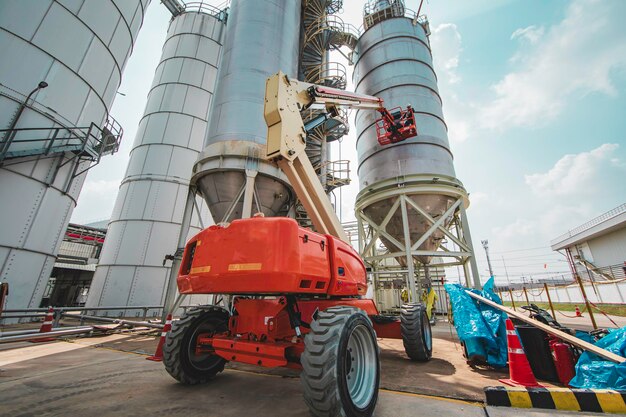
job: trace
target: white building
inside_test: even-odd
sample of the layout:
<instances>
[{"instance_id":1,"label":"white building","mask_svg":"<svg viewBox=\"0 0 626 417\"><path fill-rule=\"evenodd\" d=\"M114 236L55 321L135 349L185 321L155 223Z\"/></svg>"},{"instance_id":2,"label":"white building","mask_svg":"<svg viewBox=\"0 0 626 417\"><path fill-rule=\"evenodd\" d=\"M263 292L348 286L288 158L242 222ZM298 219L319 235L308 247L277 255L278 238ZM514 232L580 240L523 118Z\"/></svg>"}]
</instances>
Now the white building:
<instances>
[{"instance_id":1,"label":"white building","mask_svg":"<svg viewBox=\"0 0 626 417\"><path fill-rule=\"evenodd\" d=\"M626 203L625 203L571 230L551 241L551 249L561 251L570 251L577 270L583 279L590 277L597 281L622 279L626 278Z\"/></svg>"}]
</instances>

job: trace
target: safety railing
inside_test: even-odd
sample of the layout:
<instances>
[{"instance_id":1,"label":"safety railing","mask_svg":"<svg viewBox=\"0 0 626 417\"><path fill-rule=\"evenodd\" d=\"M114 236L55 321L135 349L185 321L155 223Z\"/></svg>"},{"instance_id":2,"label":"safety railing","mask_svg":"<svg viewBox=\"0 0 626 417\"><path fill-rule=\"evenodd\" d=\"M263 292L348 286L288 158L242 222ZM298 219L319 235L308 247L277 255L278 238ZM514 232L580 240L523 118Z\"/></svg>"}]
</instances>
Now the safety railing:
<instances>
[{"instance_id":1,"label":"safety railing","mask_svg":"<svg viewBox=\"0 0 626 417\"><path fill-rule=\"evenodd\" d=\"M163 308L163 306L115 306L85 307L62 306L60 307L51 307L54 314L54 322L53 324L56 328L63 314L71 312L82 312L87 313L105 311L105 317L108 316L108 311L120 311L118 317L122 317L124 311L141 311L133 317L141 317L144 321L147 319L149 311L154 310L154 318ZM44 317L50 308L28 308L26 309L6 309L1 312L0 321L12 319L31 318L37 318Z\"/></svg>"},{"instance_id":2,"label":"safety railing","mask_svg":"<svg viewBox=\"0 0 626 417\"><path fill-rule=\"evenodd\" d=\"M0 166L10 164L10 159L32 156L45 157L52 157L61 153L67 153L68 157L61 165L62 166L70 162L76 162L72 178L77 177L100 162L102 156L115 153L119 148L123 131L120 125L114 120L110 118L102 129L93 123L87 127L68 128L59 126L43 128L30 128L0 129L0 155ZM86 160L93 163L80 171L78 165Z\"/></svg>"},{"instance_id":3,"label":"safety railing","mask_svg":"<svg viewBox=\"0 0 626 417\"><path fill-rule=\"evenodd\" d=\"M340 89L345 89L347 81L347 71L345 66L338 62L327 62L311 69L307 74L307 79L314 84L317 84Z\"/></svg>"},{"instance_id":4,"label":"safety railing","mask_svg":"<svg viewBox=\"0 0 626 417\"><path fill-rule=\"evenodd\" d=\"M423 27L427 37L431 34L429 23L427 17L416 12L410 9L405 6L404 0L370 0L364 5L363 12L363 26L358 29L359 34L376 24L388 19L400 17L406 17L412 20L414 25L419 24Z\"/></svg>"},{"instance_id":5,"label":"safety railing","mask_svg":"<svg viewBox=\"0 0 626 417\"><path fill-rule=\"evenodd\" d=\"M221 21L226 22L228 18L228 11L230 3L229 1L223 3L217 6L214 6L203 1L184 1L184 12L195 12L207 14L211 15Z\"/></svg>"},{"instance_id":6,"label":"safety railing","mask_svg":"<svg viewBox=\"0 0 626 417\"><path fill-rule=\"evenodd\" d=\"M351 180L350 177L350 160L336 160L334 161L327 161L321 164L321 170L322 172L326 171L326 175L327 179L326 183L328 188L332 189L349 184Z\"/></svg>"},{"instance_id":7,"label":"safety railing","mask_svg":"<svg viewBox=\"0 0 626 417\"><path fill-rule=\"evenodd\" d=\"M314 39L319 36L329 36L321 43L329 43L338 46L346 45L352 48L354 48L359 35L359 31L354 25L346 23L339 17L335 15L323 15L308 26L305 32L305 43L309 43L314 42Z\"/></svg>"},{"instance_id":8,"label":"safety railing","mask_svg":"<svg viewBox=\"0 0 626 417\"><path fill-rule=\"evenodd\" d=\"M599 224L618 216L626 211L626 203L621 205L591 220L575 228L570 230L562 235L551 241L551 244L554 245L577 234L581 233Z\"/></svg>"}]
</instances>

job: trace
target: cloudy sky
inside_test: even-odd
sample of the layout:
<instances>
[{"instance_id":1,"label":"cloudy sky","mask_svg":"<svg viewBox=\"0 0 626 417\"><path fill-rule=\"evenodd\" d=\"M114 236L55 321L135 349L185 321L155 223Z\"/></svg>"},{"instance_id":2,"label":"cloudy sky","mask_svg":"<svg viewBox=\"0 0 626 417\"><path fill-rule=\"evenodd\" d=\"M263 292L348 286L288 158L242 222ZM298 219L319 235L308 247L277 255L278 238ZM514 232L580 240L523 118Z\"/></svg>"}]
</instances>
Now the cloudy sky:
<instances>
[{"instance_id":1,"label":"cloudy sky","mask_svg":"<svg viewBox=\"0 0 626 417\"><path fill-rule=\"evenodd\" d=\"M497 280L519 280L521 276L540 278L557 275L568 270L563 258L549 249L550 240L588 220L626 202L626 34L623 27L626 14L626 0L508 0L492 1L431 0L422 7L429 18L432 30L431 41L457 175L470 194L471 205L468 214L481 274L487 276L485 256L479 241L488 239ZM120 153L105 160L89 174L72 220L81 223L105 219L110 215L165 37L169 16L164 6L153 0L122 82L112 113L126 131ZM342 191L342 215L344 222L353 219L353 205L359 182L354 178L353 184ZM345 1L342 19L357 26L361 25L362 0ZM341 143L342 158L352 158L353 172L356 167L353 132ZM407 0L407 7L416 9L420 0Z\"/></svg>"}]
</instances>

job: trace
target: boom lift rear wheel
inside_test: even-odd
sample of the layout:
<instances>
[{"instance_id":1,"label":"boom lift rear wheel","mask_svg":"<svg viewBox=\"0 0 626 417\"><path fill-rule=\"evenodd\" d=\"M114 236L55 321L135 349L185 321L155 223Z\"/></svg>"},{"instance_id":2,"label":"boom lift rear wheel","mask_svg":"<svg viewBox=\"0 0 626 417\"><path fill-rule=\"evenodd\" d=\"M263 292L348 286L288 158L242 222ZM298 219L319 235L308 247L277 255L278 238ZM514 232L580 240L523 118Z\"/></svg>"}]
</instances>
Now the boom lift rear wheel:
<instances>
[{"instance_id":1,"label":"boom lift rear wheel","mask_svg":"<svg viewBox=\"0 0 626 417\"><path fill-rule=\"evenodd\" d=\"M223 371L226 360L216 355L208 354L197 354L196 349L198 336L202 334L213 334L228 331L229 312L222 308L214 306L205 306L207 307L193 309L189 311L178 320L172 323L172 329L167 335L163 350L163 362L168 373L183 384L192 385L205 383Z\"/></svg>"},{"instance_id":2,"label":"boom lift rear wheel","mask_svg":"<svg viewBox=\"0 0 626 417\"><path fill-rule=\"evenodd\" d=\"M380 376L379 354L375 331L369 318L362 310L353 307L335 306L318 313L316 318L311 324L311 330L305 337L305 349L301 357L302 370L301 379L304 391L304 398L312 414L318 417L368 417L372 415L377 401Z\"/></svg>"},{"instance_id":3,"label":"boom lift rear wheel","mask_svg":"<svg viewBox=\"0 0 626 417\"><path fill-rule=\"evenodd\" d=\"M411 360L424 362L430 360L432 356L432 337L431 326L427 316L425 306L421 304L404 304L401 309L401 333L406 354Z\"/></svg>"}]
</instances>

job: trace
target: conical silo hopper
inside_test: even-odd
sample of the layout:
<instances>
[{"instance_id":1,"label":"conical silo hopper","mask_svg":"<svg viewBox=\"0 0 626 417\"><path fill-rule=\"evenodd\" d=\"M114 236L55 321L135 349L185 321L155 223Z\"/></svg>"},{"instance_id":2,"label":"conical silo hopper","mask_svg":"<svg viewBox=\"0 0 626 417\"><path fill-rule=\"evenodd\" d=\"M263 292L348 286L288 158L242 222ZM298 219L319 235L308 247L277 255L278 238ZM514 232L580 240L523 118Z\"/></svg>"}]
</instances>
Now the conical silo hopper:
<instances>
[{"instance_id":1,"label":"conical silo hopper","mask_svg":"<svg viewBox=\"0 0 626 417\"><path fill-rule=\"evenodd\" d=\"M293 193L284 174L275 166L264 160L267 128L263 116L266 78L280 70L293 77L297 76L299 44L301 1L275 1L263 0L251 1L233 0L231 7L224 47L204 148L194 168L194 182L207 203L215 222L226 222L236 218L247 217L256 212L262 212L267 216L287 215L293 201Z\"/></svg>"}]
</instances>

